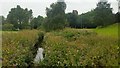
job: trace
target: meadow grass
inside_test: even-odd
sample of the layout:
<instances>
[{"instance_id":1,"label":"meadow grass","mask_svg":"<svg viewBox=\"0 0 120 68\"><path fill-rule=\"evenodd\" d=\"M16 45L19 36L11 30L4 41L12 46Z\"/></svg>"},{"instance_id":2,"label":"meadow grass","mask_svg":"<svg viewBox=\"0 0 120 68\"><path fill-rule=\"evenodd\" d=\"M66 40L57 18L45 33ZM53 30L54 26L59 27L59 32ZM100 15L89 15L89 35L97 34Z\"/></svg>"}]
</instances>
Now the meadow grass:
<instances>
[{"instance_id":1,"label":"meadow grass","mask_svg":"<svg viewBox=\"0 0 120 68\"><path fill-rule=\"evenodd\" d=\"M37 65L55 66L118 66L118 61L119 57L118 55L119 51L118 40L118 28L117 24L115 24L104 28L94 29L80 29L66 28L62 30L49 32L45 33L45 36L43 41L42 46L43 47L45 56L44 55L44 60ZM10 66L23 65L27 65L27 62L31 62L33 58L33 56L31 53L30 47L31 49L38 37L38 30L23 30L21 31L3 31L2 34L2 43L3 59L3 66L7 66L12 65Z\"/></svg>"},{"instance_id":2,"label":"meadow grass","mask_svg":"<svg viewBox=\"0 0 120 68\"><path fill-rule=\"evenodd\" d=\"M103 28L101 28L95 29L96 32L101 35L114 37L118 38L118 28L119 30L118 26L120 26L120 24L117 23Z\"/></svg>"},{"instance_id":3,"label":"meadow grass","mask_svg":"<svg viewBox=\"0 0 120 68\"><path fill-rule=\"evenodd\" d=\"M2 58L2 33L0 33L0 58ZM2 60L0 60L0 68L2 65Z\"/></svg>"},{"instance_id":4,"label":"meadow grass","mask_svg":"<svg viewBox=\"0 0 120 68\"><path fill-rule=\"evenodd\" d=\"M92 28L92 30L86 29L76 29L66 28L66 29L59 31L55 31L46 33L43 45L42 45L45 50L45 52L44 50L45 56L43 62L40 63L40 65L55 66L118 66L118 52L119 54L118 40L119 39L115 38L96 33Z\"/></svg>"},{"instance_id":5,"label":"meadow grass","mask_svg":"<svg viewBox=\"0 0 120 68\"><path fill-rule=\"evenodd\" d=\"M2 64L4 66L18 66L16 65L23 66L28 66L30 62L31 63L33 59L32 49L37 40L38 36L38 32L40 31L36 30L22 30L20 31L3 31L2 34L2 55L3 59Z\"/></svg>"}]
</instances>

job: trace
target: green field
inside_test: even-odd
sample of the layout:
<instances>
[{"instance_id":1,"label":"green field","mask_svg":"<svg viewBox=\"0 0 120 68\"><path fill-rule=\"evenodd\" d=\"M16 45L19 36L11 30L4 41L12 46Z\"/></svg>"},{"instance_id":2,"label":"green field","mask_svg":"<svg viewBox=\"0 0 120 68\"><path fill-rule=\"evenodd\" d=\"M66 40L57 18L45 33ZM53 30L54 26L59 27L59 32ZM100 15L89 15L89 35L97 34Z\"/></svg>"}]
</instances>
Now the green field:
<instances>
[{"instance_id":1,"label":"green field","mask_svg":"<svg viewBox=\"0 0 120 68\"><path fill-rule=\"evenodd\" d=\"M118 31L118 25L116 24L103 28L97 29L75 29L67 28L62 31L55 31L47 33L46 33L43 46L45 50L45 56L44 61L39 65L47 65L70 66L103 66L118 66L118 55L119 51L118 42L118 35L117 37Z\"/></svg>"},{"instance_id":2,"label":"green field","mask_svg":"<svg viewBox=\"0 0 120 68\"><path fill-rule=\"evenodd\" d=\"M107 36L116 37L118 38L118 27L120 24L117 23L103 28L99 28L95 30L98 34Z\"/></svg>"},{"instance_id":3,"label":"green field","mask_svg":"<svg viewBox=\"0 0 120 68\"><path fill-rule=\"evenodd\" d=\"M113 24L115 25L108 26L104 28L94 29L80 29L66 28L63 30L49 32L45 33L44 39L42 44L42 48L43 46L45 56L43 61L38 64L34 64L36 65L59 66L118 66L118 59L119 59L118 55L119 51L118 42L118 24ZM15 65L26 65L26 60L30 60L31 60L32 56L30 52L29 47L32 47L33 44L35 44L35 40L37 39L38 30L24 30L22 31L13 32L9 31L6 31L2 33L3 35L2 39L4 40L2 42L3 60L4 58L3 63L4 66ZM29 59L28 58L29 56Z\"/></svg>"}]
</instances>

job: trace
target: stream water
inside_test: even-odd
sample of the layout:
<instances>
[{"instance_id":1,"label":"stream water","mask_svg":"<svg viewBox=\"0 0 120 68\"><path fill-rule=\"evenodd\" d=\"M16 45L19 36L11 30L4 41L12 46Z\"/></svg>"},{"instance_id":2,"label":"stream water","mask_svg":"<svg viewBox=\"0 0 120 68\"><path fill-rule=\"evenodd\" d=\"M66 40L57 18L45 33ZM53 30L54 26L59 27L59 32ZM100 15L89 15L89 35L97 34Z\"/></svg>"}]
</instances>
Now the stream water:
<instances>
[{"instance_id":1,"label":"stream water","mask_svg":"<svg viewBox=\"0 0 120 68\"><path fill-rule=\"evenodd\" d=\"M38 48L38 50L36 56L34 60L35 63L38 63L44 59L43 57L43 53L44 49L42 48Z\"/></svg>"}]
</instances>

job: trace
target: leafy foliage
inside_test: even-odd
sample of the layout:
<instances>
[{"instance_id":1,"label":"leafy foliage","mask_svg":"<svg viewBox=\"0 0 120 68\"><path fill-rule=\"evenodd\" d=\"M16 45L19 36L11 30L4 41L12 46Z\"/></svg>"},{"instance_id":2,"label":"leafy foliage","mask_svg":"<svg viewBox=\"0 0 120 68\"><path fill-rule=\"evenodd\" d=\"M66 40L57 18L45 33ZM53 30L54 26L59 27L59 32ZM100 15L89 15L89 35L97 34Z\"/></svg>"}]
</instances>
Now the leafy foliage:
<instances>
[{"instance_id":1,"label":"leafy foliage","mask_svg":"<svg viewBox=\"0 0 120 68\"><path fill-rule=\"evenodd\" d=\"M32 31L28 30L25 30L21 31L12 32L11 30L11 32L7 31L8 32L3 32L2 41L2 58L3 56L2 66L27 66L32 65L34 57L36 56L34 54L33 56L34 48L33 50L34 46L32 46L36 43L38 36L39 31L35 30L30 30Z\"/></svg>"},{"instance_id":2,"label":"leafy foliage","mask_svg":"<svg viewBox=\"0 0 120 68\"><path fill-rule=\"evenodd\" d=\"M18 4L17 7L18 8L12 8L8 15L7 16L7 22L8 22L14 25L14 26L17 30L18 28L20 29L27 28L25 27L30 25L29 24L32 18L32 10L28 10L27 8L25 9L21 8Z\"/></svg>"},{"instance_id":3,"label":"leafy foliage","mask_svg":"<svg viewBox=\"0 0 120 68\"><path fill-rule=\"evenodd\" d=\"M39 65L56 66L95 66L99 67L106 66L118 66L118 56L119 50L117 38L109 37L110 36L105 36L97 34L92 30L88 30L72 29L65 29L65 30L57 32L56 31L47 33L44 40L43 47L45 50L45 56L43 62L39 62L41 63ZM75 36L76 38L75 40L70 40L70 38L73 39ZM66 38L67 36L67 40ZM69 37L69 41L68 39Z\"/></svg>"},{"instance_id":4,"label":"leafy foliage","mask_svg":"<svg viewBox=\"0 0 120 68\"><path fill-rule=\"evenodd\" d=\"M70 27L75 28L95 28L101 26L106 26L114 23L115 22L115 18L117 23L118 21L119 23L119 14L118 12L115 16L112 12L112 8L110 8L110 4L106 2L100 2L96 5L98 6L93 10L89 11L85 13L83 13L79 15L77 15L73 13L67 13L66 15L67 19L67 23L68 22ZM116 18L115 17L116 15Z\"/></svg>"},{"instance_id":5,"label":"leafy foliage","mask_svg":"<svg viewBox=\"0 0 120 68\"><path fill-rule=\"evenodd\" d=\"M120 22L120 12L118 12L115 14L116 22Z\"/></svg>"},{"instance_id":6,"label":"leafy foliage","mask_svg":"<svg viewBox=\"0 0 120 68\"><path fill-rule=\"evenodd\" d=\"M104 26L109 25L115 22L114 19L115 21L114 15L112 13L112 8L110 8L110 4L109 4L106 2L100 2L96 5L98 6L93 10L95 11L94 22L95 22L97 26Z\"/></svg>"},{"instance_id":7,"label":"leafy foliage","mask_svg":"<svg viewBox=\"0 0 120 68\"><path fill-rule=\"evenodd\" d=\"M46 18L44 23L43 24L44 29L47 31L55 30L59 29L63 29L65 25L66 20L65 15L66 4L63 2L56 2L58 3L54 3L50 5L50 8L46 8L46 12L47 18Z\"/></svg>"},{"instance_id":8,"label":"leafy foliage","mask_svg":"<svg viewBox=\"0 0 120 68\"><path fill-rule=\"evenodd\" d=\"M96 26L96 22L94 22L95 11L93 10L90 11L86 13L82 13L84 14L79 15L79 20L78 18L79 26L82 28L95 28Z\"/></svg>"},{"instance_id":9,"label":"leafy foliage","mask_svg":"<svg viewBox=\"0 0 120 68\"><path fill-rule=\"evenodd\" d=\"M38 17L33 19L31 22L31 28L32 28L36 29L40 27L44 21L44 18L42 16L38 16Z\"/></svg>"},{"instance_id":10,"label":"leafy foliage","mask_svg":"<svg viewBox=\"0 0 120 68\"><path fill-rule=\"evenodd\" d=\"M0 16L0 21L2 25L5 23L5 17L4 16Z\"/></svg>"},{"instance_id":11,"label":"leafy foliage","mask_svg":"<svg viewBox=\"0 0 120 68\"><path fill-rule=\"evenodd\" d=\"M78 22L78 14L76 14L72 12L73 13L70 13L66 14L67 18L67 22L69 23L69 27L76 28L80 27L80 24Z\"/></svg>"},{"instance_id":12,"label":"leafy foliage","mask_svg":"<svg viewBox=\"0 0 120 68\"><path fill-rule=\"evenodd\" d=\"M14 30L14 28L13 24L5 23L7 24L2 25L2 30L6 30L7 31L12 30L10 31Z\"/></svg>"}]
</instances>

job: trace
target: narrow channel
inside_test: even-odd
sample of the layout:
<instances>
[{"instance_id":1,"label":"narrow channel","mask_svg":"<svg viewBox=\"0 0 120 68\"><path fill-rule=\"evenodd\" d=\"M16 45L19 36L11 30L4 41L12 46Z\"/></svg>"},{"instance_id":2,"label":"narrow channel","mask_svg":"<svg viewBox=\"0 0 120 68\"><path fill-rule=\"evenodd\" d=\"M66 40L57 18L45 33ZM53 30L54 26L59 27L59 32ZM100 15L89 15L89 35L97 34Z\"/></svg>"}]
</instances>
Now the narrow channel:
<instances>
[{"instance_id":1,"label":"narrow channel","mask_svg":"<svg viewBox=\"0 0 120 68\"><path fill-rule=\"evenodd\" d=\"M38 35L38 39L35 45L34 46L33 51L33 55L35 55L33 62L33 63L37 64L36 63L38 64L41 60L42 62L44 58L43 56L43 53L44 49L42 47L42 43L44 38L44 34L43 33L39 33Z\"/></svg>"}]
</instances>

